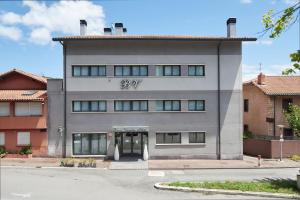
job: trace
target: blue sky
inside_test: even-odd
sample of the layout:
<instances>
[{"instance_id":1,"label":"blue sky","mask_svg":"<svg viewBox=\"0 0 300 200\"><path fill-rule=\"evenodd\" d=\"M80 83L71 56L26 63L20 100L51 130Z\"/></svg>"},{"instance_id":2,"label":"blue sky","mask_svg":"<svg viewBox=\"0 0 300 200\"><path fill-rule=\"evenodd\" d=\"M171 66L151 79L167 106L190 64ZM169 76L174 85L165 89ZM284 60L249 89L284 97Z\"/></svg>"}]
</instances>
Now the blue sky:
<instances>
[{"instance_id":1,"label":"blue sky","mask_svg":"<svg viewBox=\"0 0 300 200\"><path fill-rule=\"evenodd\" d=\"M74 2L68 1L62 2L48 1L44 2L0 1L0 74L13 68L17 68L37 74L53 77L62 77L62 48L60 44L51 41L52 36L77 35L79 31L79 18L87 18L89 31L92 34L101 34L102 28L116 22L123 22L128 30L128 34L165 34L188 35L205 35L224 36L226 32L226 18L231 17L237 17L237 30L238 36L259 36L255 34L263 29L261 21L262 15L270 9L281 10L291 4L294 0L174 0L102 0L87 2ZM262 63L262 71L268 74L281 74L282 69L290 64L289 54L299 48L299 28L296 24L279 38L274 40L270 39L266 36L251 44L247 43L243 45L243 63L244 79L253 78L259 71L259 63Z\"/></svg>"}]
</instances>

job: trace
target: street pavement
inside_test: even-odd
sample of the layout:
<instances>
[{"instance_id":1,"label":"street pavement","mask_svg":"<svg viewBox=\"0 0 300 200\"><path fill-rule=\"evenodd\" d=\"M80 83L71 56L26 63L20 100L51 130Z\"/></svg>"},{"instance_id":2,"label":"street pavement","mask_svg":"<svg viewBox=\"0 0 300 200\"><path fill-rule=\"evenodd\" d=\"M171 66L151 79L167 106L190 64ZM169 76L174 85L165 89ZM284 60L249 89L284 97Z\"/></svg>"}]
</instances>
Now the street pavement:
<instances>
[{"instance_id":1,"label":"street pavement","mask_svg":"<svg viewBox=\"0 0 300 200\"><path fill-rule=\"evenodd\" d=\"M127 200L139 200L143 199L150 200L159 200L180 199L184 200L201 199L267 199L255 197L218 195L205 195L198 193L189 193L169 191L162 191L153 188L154 183L168 181L193 181L216 180L251 180L267 178L288 178L295 179L298 172L297 168L283 169L230 169L204 170L159 170L155 171L141 170L116 170L94 169L62 168L31 168L9 167L1 167L1 200L18 200L22 199L31 200L72 200L79 199L90 200L94 199Z\"/></svg>"}]
</instances>

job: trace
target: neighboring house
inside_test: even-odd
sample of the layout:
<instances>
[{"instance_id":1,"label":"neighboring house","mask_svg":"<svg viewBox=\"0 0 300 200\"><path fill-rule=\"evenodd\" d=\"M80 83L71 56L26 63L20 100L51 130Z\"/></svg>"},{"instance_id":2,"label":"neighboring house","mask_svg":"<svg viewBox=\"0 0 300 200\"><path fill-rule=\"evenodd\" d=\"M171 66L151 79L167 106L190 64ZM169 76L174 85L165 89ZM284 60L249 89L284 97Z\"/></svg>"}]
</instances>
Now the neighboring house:
<instances>
[{"instance_id":1,"label":"neighboring house","mask_svg":"<svg viewBox=\"0 0 300 200\"><path fill-rule=\"evenodd\" d=\"M18 152L22 147L30 145L32 146L33 156L47 156L48 137L47 132L47 78L35 75L15 69L0 75L0 146L4 146L9 152Z\"/></svg>"},{"instance_id":2,"label":"neighboring house","mask_svg":"<svg viewBox=\"0 0 300 200\"><path fill-rule=\"evenodd\" d=\"M288 107L290 103L300 105L300 76L268 76L260 73L256 79L243 83L244 111L244 131L250 131L257 138L268 140L278 140L281 134L286 141L289 140L296 139L285 118L284 112L288 111ZM285 145L289 146L290 150L286 149L286 156L288 156L289 152L300 153L300 147L292 147L296 144L294 140L293 145ZM265 157L279 157L273 152L272 154L270 149L265 149L255 153L256 155L260 154L267 155L266 151L269 151L270 155ZM252 150L258 150L259 148L255 145L251 144L249 149L247 145L245 147L245 152L251 154ZM269 145L263 144L266 148ZM278 144L276 148L279 148Z\"/></svg>"},{"instance_id":3,"label":"neighboring house","mask_svg":"<svg viewBox=\"0 0 300 200\"><path fill-rule=\"evenodd\" d=\"M138 157L143 155L143 148L147 145L150 159L169 158L241 159L243 154L242 149L242 109L243 105L242 94L242 41L255 41L257 38L236 37L235 32L236 18L230 18L227 22L227 37L180 36L160 35L127 35L122 23L115 23L115 34L108 28L104 29L105 35L85 36L86 21L81 20L81 36L75 36L57 37L52 40L58 41L63 45L64 59L64 80L48 80L49 113L49 155L64 156L93 156L112 157L117 143L121 157L128 156Z\"/></svg>"}]
</instances>

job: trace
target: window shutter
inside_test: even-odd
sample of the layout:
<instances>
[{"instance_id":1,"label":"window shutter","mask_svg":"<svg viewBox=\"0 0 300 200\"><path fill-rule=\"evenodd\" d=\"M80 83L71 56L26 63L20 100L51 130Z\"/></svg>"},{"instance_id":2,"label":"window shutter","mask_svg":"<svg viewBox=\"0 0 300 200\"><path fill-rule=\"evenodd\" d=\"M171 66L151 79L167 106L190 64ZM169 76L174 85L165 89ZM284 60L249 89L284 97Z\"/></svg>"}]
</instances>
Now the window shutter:
<instances>
[{"instance_id":1,"label":"window shutter","mask_svg":"<svg viewBox=\"0 0 300 200\"><path fill-rule=\"evenodd\" d=\"M22 102L19 102L15 104L15 115L18 116L28 116L30 114L29 109L29 103L24 102L20 103Z\"/></svg>"},{"instance_id":2,"label":"window shutter","mask_svg":"<svg viewBox=\"0 0 300 200\"><path fill-rule=\"evenodd\" d=\"M17 144L20 145L29 145L30 143L30 132L18 132L17 135Z\"/></svg>"},{"instance_id":3,"label":"window shutter","mask_svg":"<svg viewBox=\"0 0 300 200\"><path fill-rule=\"evenodd\" d=\"M5 133L4 132L0 132L0 146L4 146L5 144Z\"/></svg>"},{"instance_id":4,"label":"window shutter","mask_svg":"<svg viewBox=\"0 0 300 200\"><path fill-rule=\"evenodd\" d=\"M9 116L10 114L10 104L7 102L1 102L0 105L0 116Z\"/></svg>"},{"instance_id":5,"label":"window shutter","mask_svg":"<svg viewBox=\"0 0 300 200\"><path fill-rule=\"evenodd\" d=\"M31 102L30 105L30 115L42 115L42 104L39 102Z\"/></svg>"}]
</instances>

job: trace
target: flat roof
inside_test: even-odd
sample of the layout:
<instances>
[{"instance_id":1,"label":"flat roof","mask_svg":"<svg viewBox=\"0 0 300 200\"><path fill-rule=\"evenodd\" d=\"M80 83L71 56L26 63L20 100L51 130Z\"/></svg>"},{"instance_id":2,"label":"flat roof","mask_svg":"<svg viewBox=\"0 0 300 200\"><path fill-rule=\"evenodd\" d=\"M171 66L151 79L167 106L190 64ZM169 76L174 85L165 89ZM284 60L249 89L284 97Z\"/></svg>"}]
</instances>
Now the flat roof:
<instances>
[{"instance_id":1,"label":"flat roof","mask_svg":"<svg viewBox=\"0 0 300 200\"><path fill-rule=\"evenodd\" d=\"M78 40L188 40L207 41L256 41L257 39L258 38L250 37L227 37L207 36L199 36L179 35L86 35L84 36L70 36L56 37L52 38L53 41L57 41Z\"/></svg>"}]
</instances>

